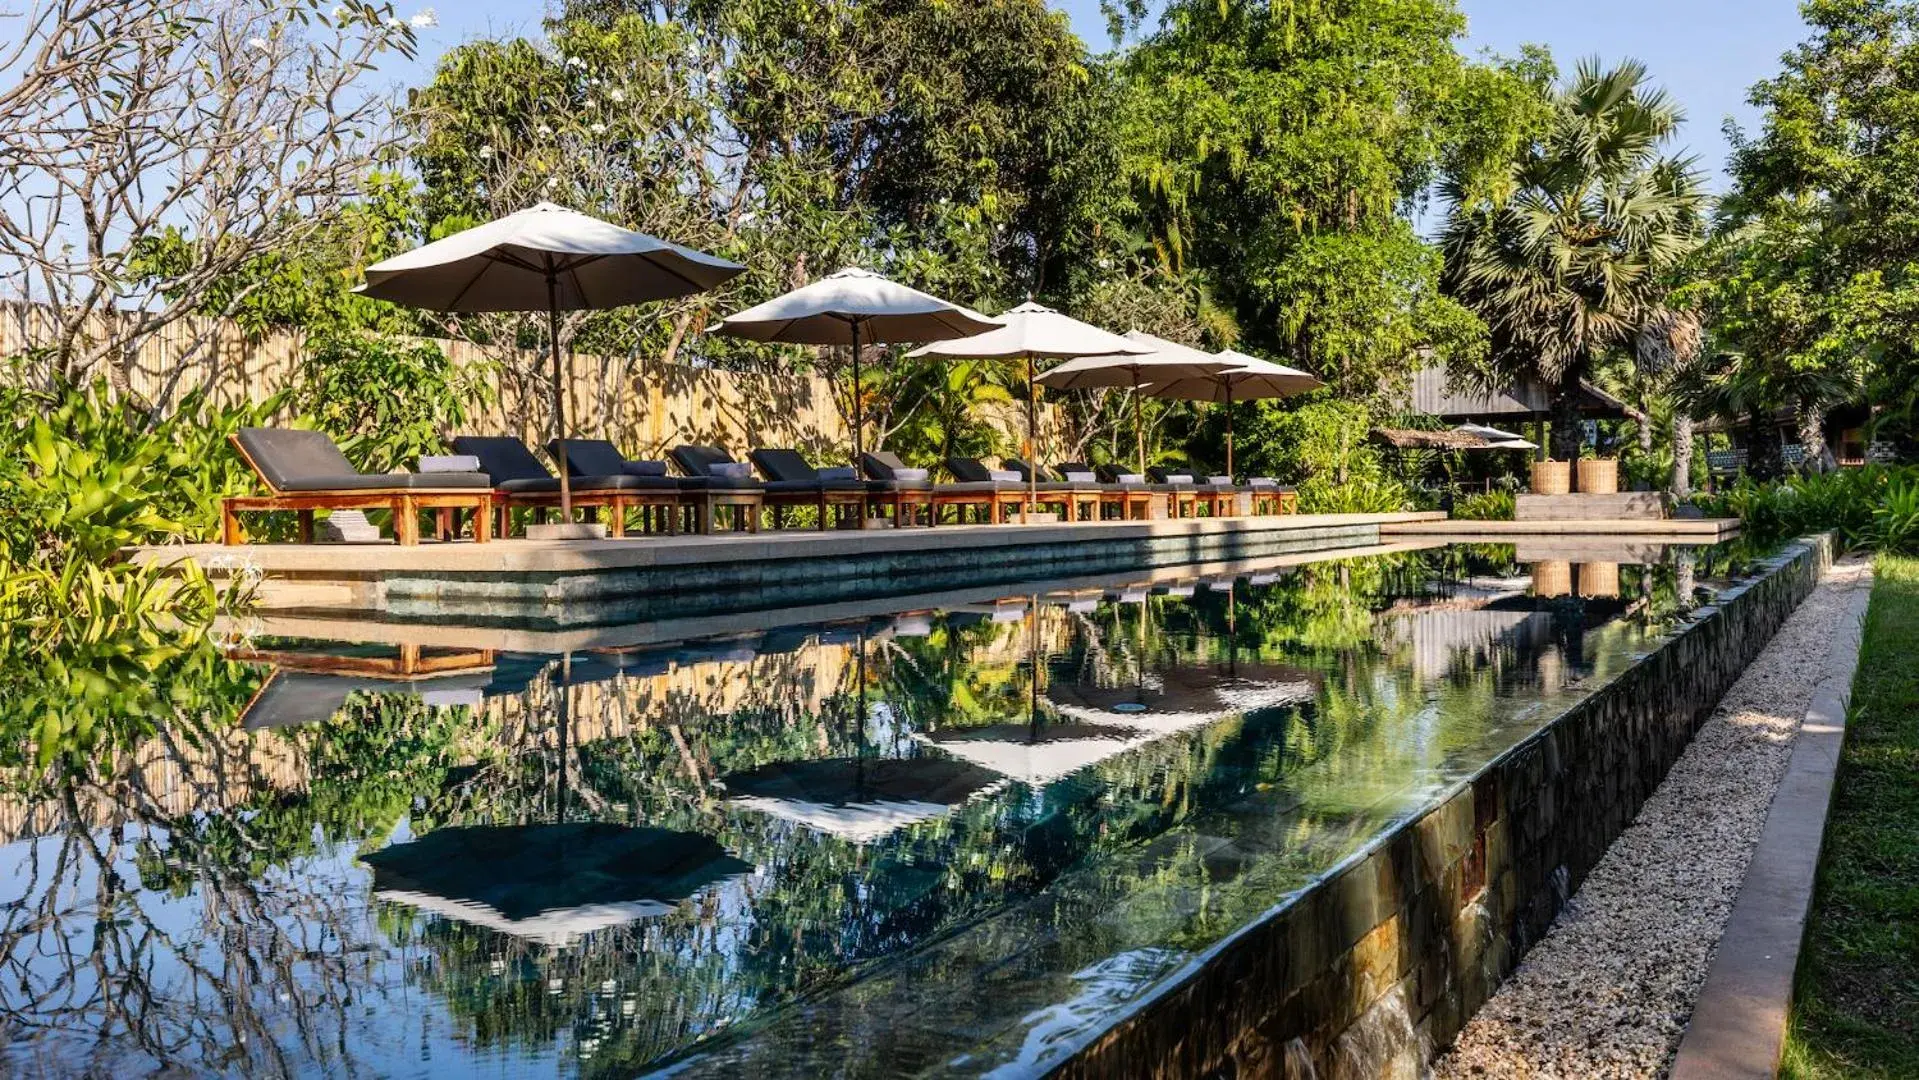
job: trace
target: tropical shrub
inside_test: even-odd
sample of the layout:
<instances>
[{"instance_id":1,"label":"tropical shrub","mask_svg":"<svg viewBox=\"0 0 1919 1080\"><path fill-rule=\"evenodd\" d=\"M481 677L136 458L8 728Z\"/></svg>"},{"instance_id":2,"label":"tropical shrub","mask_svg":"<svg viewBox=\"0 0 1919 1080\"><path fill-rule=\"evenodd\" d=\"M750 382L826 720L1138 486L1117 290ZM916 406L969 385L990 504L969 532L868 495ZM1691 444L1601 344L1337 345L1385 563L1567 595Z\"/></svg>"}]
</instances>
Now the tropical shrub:
<instances>
[{"instance_id":1,"label":"tropical shrub","mask_svg":"<svg viewBox=\"0 0 1919 1080\"><path fill-rule=\"evenodd\" d=\"M1900 552L1919 551L1919 467L1869 466L1826 473L1809 473L1767 483L1744 477L1718 493L1696 496L1695 503L1711 516L1737 517L1749 535L1762 540L1776 540L1829 529L1836 532L1845 546Z\"/></svg>"},{"instance_id":2,"label":"tropical shrub","mask_svg":"<svg viewBox=\"0 0 1919 1080\"><path fill-rule=\"evenodd\" d=\"M1506 491L1489 491L1461 496L1454 502L1451 517L1461 520L1513 520L1515 512L1516 500L1514 493Z\"/></svg>"},{"instance_id":3,"label":"tropical shrub","mask_svg":"<svg viewBox=\"0 0 1919 1080\"><path fill-rule=\"evenodd\" d=\"M443 453L445 434L466 424L469 403L479 400L487 382L483 371L457 366L432 342L339 332L309 341L291 395L291 406L340 442L343 451L362 471L387 472L411 463L423 454Z\"/></svg>"}]
</instances>

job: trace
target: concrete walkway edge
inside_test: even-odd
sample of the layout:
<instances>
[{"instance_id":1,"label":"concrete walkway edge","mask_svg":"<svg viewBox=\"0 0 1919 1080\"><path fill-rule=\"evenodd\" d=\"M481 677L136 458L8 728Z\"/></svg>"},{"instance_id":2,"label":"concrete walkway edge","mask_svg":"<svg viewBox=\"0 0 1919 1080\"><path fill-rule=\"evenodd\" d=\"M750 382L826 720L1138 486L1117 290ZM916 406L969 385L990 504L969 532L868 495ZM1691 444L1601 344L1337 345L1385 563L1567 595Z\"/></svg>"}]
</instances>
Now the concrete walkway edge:
<instances>
[{"instance_id":1,"label":"concrete walkway edge","mask_svg":"<svg viewBox=\"0 0 1919 1080\"><path fill-rule=\"evenodd\" d=\"M1794 976L1809 913L1826 820L1845 732L1847 706L1860 651L1872 580L1868 575L1856 589L1829 649L1826 671L1814 693L1795 739L1789 761L1688 1027L1669 1075L1674 1080L1767 1080L1775 1076L1781 1059Z\"/></svg>"}]
</instances>

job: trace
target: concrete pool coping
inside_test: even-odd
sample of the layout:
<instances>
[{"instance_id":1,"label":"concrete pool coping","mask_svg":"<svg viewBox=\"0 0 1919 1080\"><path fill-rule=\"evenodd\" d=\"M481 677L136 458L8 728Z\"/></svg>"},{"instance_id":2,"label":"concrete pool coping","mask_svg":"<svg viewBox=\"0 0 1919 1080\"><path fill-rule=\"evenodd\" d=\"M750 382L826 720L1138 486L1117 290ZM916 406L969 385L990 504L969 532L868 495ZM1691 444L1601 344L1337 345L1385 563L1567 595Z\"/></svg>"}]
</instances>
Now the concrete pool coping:
<instances>
[{"instance_id":1,"label":"concrete pool coping","mask_svg":"<svg viewBox=\"0 0 1919 1080\"><path fill-rule=\"evenodd\" d=\"M398 572L451 574L562 573L823 558L845 558L954 549L995 550L1100 541L1282 533L1369 526L1381 527L1443 521L1440 511L1380 514L1301 514L1255 517L1170 519L1056 524L957 525L859 530L796 530L673 536L648 535L585 541L499 540L484 544L461 541L403 546L392 544L201 544L152 546L133 549L131 556L137 563L169 565L188 560L208 569L243 564L265 573L365 575Z\"/></svg>"},{"instance_id":2,"label":"concrete pool coping","mask_svg":"<svg viewBox=\"0 0 1919 1080\"><path fill-rule=\"evenodd\" d=\"M700 638L734 636L777 626L827 624L923 610L938 610L1005 597L1020 597L1135 584L1149 586L1181 581L1277 572L1318 562L1421 551L1443 546L1441 541L1416 539L1390 543L1175 567L1146 568L1131 574L1097 574L884 597L718 615L659 619L637 624L563 629L540 629L456 624L387 621L354 613L295 611L223 616L216 621L216 632L224 636L289 638L546 654L643 647Z\"/></svg>"},{"instance_id":3,"label":"concrete pool coping","mask_svg":"<svg viewBox=\"0 0 1919 1080\"><path fill-rule=\"evenodd\" d=\"M1858 663L1871 587L1857 589L1829 648L1825 673L1808 706L1729 921L1719 941L1706 980L1669 1074L1672 1080L1765 1080L1777 1074L1786 1034L1794 978L1812 903L1825 826L1845 736L1847 708Z\"/></svg>"}]
</instances>

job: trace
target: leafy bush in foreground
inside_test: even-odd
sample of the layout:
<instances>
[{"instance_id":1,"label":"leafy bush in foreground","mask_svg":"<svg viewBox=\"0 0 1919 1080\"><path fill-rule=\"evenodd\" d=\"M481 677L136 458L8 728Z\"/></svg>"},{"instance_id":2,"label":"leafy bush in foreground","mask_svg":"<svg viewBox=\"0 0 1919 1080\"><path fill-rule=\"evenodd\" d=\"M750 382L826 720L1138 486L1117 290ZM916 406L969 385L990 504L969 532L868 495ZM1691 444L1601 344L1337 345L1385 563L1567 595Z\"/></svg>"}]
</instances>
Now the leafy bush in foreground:
<instances>
[{"instance_id":1,"label":"leafy bush in foreground","mask_svg":"<svg viewBox=\"0 0 1919 1080\"><path fill-rule=\"evenodd\" d=\"M1748 533L1762 539L1777 539L1833 529L1847 547L1906 553L1919 552L1919 467L1876 465L1821 474L1805 474L1770 483L1760 483L1744 477L1719 493L1698 496L1694 501L1711 516L1738 517Z\"/></svg>"},{"instance_id":2,"label":"leafy bush in foreground","mask_svg":"<svg viewBox=\"0 0 1919 1080\"><path fill-rule=\"evenodd\" d=\"M1516 498L1513 493L1504 491L1490 491L1460 496L1454 503L1451 515L1454 519L1465 520L1507 521L1515 518Z\"/></svg>"}]
</instances>

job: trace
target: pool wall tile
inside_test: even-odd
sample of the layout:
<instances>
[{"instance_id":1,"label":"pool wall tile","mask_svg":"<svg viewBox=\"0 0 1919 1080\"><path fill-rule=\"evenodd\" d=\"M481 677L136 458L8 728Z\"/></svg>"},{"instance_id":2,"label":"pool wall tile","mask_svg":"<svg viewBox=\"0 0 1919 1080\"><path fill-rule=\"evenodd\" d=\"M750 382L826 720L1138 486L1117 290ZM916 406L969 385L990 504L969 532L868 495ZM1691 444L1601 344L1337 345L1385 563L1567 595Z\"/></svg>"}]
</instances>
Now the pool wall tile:
<instances>
[{"instance_id":1,"label":"pool wall tile","mask_svg":"<svg viewBox=\"0 0 1919 1080\"><path fill-rule=\"evenodd\" d=\"M1723 593L1715 606L1534 735L1502 754L1425 815L1401 825L1328 879L1216 947L1210 958L1052 1071L1062 1077L1222 1075L1327 1080L1418 1074L1439 1054L1549 927L1572 894L1657 787L1716 703L1814 586L1833 560L1833 539L1822 534L1791 546L1750 583Z\"/></svg>"}]
</instances>

